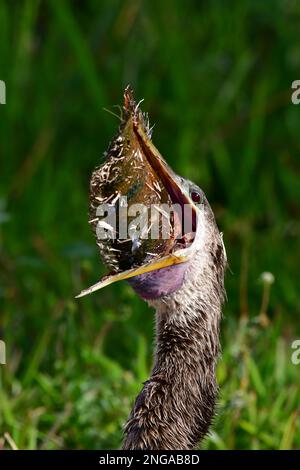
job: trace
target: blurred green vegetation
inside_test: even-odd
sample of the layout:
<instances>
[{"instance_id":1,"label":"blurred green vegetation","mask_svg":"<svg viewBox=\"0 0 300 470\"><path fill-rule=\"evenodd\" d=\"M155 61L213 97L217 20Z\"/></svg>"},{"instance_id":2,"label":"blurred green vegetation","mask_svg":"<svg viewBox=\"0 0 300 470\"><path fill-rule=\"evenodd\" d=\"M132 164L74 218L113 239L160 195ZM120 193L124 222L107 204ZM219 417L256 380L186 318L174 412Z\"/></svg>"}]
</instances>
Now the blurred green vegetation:
<instances>
[{"instance_id":1,"label":"blurred green vegetation","mask_svg":"<svg viewBox=\"0 0 300 470\"><path fill-rule=\"evenodd\" d=\"M0 366L0 447L39 448L118 448L121 441L121 429L135 396L150 371L153 340L153 313L124 282L77 301L73 298L81 289L96 281L103 272L92 233L87 222L89 178L117 127L119 121L102 109L122 102L123 87L129 83L134 87L137 99L145 98L143 106L155 123L154 142L176 171L198 183L205 191L211 202L224 235L230 266L226 278L228 301L225 306L222 327L223 356L220 361L218 373L221 390L218 415L203 448L240 449L281 449L300 448L300 367L291 363L291 342L300 336L299 322L300 144L299 134L300 108L291 104L291 82L300 78L299 2L288 0L265 2L254 0L227 2L112 0L78 2L32 0L13 2L0 0L0 79L6 80L8 104L0 106L0 336L7 344L7 366ZM260 280L263 271L270 271L275 277L268 303L261 301L266 288Z\"/></svg>"}]
</instances>

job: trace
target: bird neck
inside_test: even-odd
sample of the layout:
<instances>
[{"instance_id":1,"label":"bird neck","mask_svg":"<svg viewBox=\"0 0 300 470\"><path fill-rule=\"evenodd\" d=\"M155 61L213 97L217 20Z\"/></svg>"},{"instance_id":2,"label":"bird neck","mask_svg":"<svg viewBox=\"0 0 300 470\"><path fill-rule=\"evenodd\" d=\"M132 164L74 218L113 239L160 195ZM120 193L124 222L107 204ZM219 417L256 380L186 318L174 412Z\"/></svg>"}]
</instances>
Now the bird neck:
<instances>
[{"instance_id":1,"label":"bird neck","mask_svg":"<svg viewBox=\"0 0 300 470\"><path fill-rule=\"evenodd\" d=\"M157 344L154 365L150 378L145 384L137 398L129 420L125 428L126 436L123 449L162 449L166 450L183 449L193 449L207 431L213 416L217 392L215 373L216 362L219 354L219 324L221 312L221 288L213 289L213 287L195 298L195 285L193 290L180 291L169 300L156 303L156 322Z\"/></svg>"}]
</instances>

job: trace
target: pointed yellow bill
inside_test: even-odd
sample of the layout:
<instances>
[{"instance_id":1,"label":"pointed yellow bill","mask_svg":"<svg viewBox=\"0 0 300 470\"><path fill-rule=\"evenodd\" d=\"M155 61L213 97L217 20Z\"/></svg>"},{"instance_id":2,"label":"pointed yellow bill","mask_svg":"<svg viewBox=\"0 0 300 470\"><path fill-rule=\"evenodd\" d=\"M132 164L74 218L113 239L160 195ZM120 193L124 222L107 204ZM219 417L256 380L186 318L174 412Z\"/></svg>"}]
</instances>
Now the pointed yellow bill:
<instances>
[{"instance_id":1,"label":"pointed yellow bill","mask_svg":"<svg viewBox=\"0 0 300 470\"><path fill-rule=\"evenodd\" d=\"M196 208L193 202L188 195L184 193L176 177L176 175L163 158L158 150L149 138L138 120L134 120L133 124L134 126L134 130L140 145L148 161L155 172L159 177L167 189L173 202L178 202L183 205L185 204L190 205L194 216L196 216Z\"/></svg>"},{"instance_id":2,"label":"pointed yellow bill","mask_svg":"<svg viewBox=\"0 0 300 470\"><path fill-rule=\"evenodd\" d=\"M191 258L191 254L189 248L185 249L179 250L177 252L156 260L146 263L139 267L130 269L116 274L104 276L100 281L86 289L82 290L75 298L79 298L92 293L105 287L115 282L122 280L128 279L142 274L147 273L164 268L175 265L183 263L187 261Z\"/></svg>"},{"instance_id":3,"label":"pointed yellow bill","mask_svg":"<svg viewBox=\"0 0 300 470\"><path fill-rule=\"evenodd\" d=\"M142 155L145 156L152 169L162 183L173 203L179 203L183 208L185 204L192 208L192 224L193 232L196 232L197 208L187 193L181 185L180 179L169 166L151 140L149 131L147 134L144 120L142 115L134 101L130 89L125 89L125 109L129 116L133 132L136 138L131 137L132 141L137 140L136 146L140 147ZM192 257L192 245L183 249L170 253L170 249L175 248L176 242L174 239L174 245L166 247L164 254L166 255L147 262L135 268L128 269L118 273L104 276L100 281L88 288L83 290L80 294L76 296L78 298L89 294L118 281L135 277L147 273L186 262Z\"/></svg>"}]
</instances>

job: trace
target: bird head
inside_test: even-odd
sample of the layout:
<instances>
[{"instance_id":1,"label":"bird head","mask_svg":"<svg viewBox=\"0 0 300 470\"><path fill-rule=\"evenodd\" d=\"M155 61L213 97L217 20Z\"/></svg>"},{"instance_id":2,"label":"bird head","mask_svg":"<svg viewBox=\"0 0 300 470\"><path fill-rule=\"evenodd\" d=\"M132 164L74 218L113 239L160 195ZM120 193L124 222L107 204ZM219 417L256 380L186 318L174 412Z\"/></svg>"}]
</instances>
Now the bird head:
<instances>
[{"instance_id":1,"label":"bird head","mask_svg":"<svg viewBox=\"0 0 300 470\"><path fill-rule=\"evenodd\" d=\"M86 295L120 280L127 280L141 297L148 300L156 300L180 291L188 276L190 280L204 274L207 262L218 263L218 257L222 258L223 265L226 258L222 237L217 227L212 210L202 189L192 182L176 174L167 163L152 142L148 118L141 110L134 100L131 89L127 87L124 94L125 100L122 119L118 132L107 150L105 163L94 171L91 179L90 206L91 222L94 228L103 261L113 271L95 284L81 292L77 297ZM151 211L146 231L141 228L138 236L129 236L121 241L120 229L103 221L97 212L100 204L107 203L113 208L118 207L118 223L120 223L120 209L122 196L129 196L129 202L145 204L148 209L150 204L156 208L155 214ZM151 236L151 226L158 221L157 214L168 215L167 233L162 234L162 221L159 222L159 236L153 240ZM114 236L109 238L97 236L97 227L100 222L106 231L112 230ZM162 202L165 209L159 209Z\"/></svg>"}]
</instances>

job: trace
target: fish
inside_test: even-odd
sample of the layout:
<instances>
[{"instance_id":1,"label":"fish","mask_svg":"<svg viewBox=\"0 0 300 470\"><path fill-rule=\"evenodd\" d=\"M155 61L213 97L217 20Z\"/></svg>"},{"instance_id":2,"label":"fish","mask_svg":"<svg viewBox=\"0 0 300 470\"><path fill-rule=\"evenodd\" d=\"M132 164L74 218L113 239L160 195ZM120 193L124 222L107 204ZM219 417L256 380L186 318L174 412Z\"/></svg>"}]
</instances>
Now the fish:
<instances>
[{"instance_id":1,"label":"fish","mask_svg":"<svg viewBox=\"0 0 300 470\"><path fill-rule=\"evenodd\" d=\"M197 210L188 193L184 189L183 179L174 173L152 142L152 128L150 127L148 115L141 110L140 104L135 101L132 88L127 86L124 92L124 103L119 128L104 154L104 162L94 170L90 182L89 205L89 221L95 235L101 259L105 266L109 269L109 273L92 286L82 291L77 297L82 297L119 280L135 278L157 270L184 263L191 258L192 254L193 231L197 215ZM182 218L182 209L187 205L191 210L190 216L192 227L187 233Z\"/></svg>"},{"instance_id":2,"label":"fish","mask_svg":"<svg viewBox=\"0 0 300 470\"><path fill-rule=\"evenodd\" d=\"M89 213L92 227L95 234L101 257L105 265L113 271L118 272L140 266L149 260L160 256L171 251L175 234L174 225L170 219L170 224L165 223L167 231L162 239L163 216L160 211L160 206L165 204L167 208L172 206L171 197L147 159L134 129L139 126L146 139L151 139L151 129L149 123L148 116L142 112L134 99L132 90L127 86L124 93L124 103L122 121L116 134L105 153L105 162L93 172L90 184L90 204ZM99 205L112 205L115 209L115 222L111 226L103 227L103 216L99 217ZM139 233L135 230L134 221L136 217L128 215L128 208L143 204L145 215L143 226L139 226ZM158 224L158 238L152 239L150 235L151 223ZM104 239L102 230L98 230L102 223L102 228L111 229L111 235ZM126 230L125 235L121 233L120 226L121 221L125 229L130 227L131 233ZM153 208L151 222L150 223L151 207ZM154 208L157 212L153 216Z\"/></svg>"}]
</instances>

